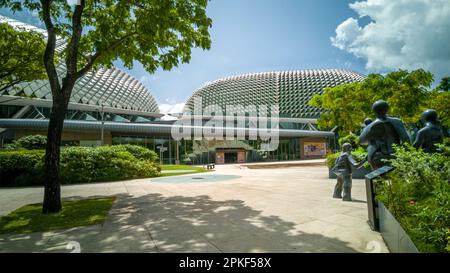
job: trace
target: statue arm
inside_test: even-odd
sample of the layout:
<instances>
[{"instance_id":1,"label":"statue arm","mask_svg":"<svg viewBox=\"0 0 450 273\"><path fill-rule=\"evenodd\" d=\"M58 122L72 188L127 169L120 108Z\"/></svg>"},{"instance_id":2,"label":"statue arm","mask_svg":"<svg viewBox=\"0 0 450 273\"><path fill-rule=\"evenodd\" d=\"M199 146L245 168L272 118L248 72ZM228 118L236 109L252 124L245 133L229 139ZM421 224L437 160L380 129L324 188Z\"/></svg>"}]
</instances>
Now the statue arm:
<instances>
[{"instance_id":1,"label":"statue arm","mask_svg":"<svg viewBox=\"0 0 450 273\"><path fill-rule=\"evenodd\" d=\"M413 144L413 145L416 149L420 148L423 142L423 135L421 131L420 130L417 134L416 138Z\"/></svg>"},{"instance_id":2,"label":"statue arm","mask_svg":"<svg viewBox=\"0 0 450 273\"><path fill-rule=\"evenodd\" d=\"M367 160L367 156L365 159L360 162L359 163L354 160L353 156L350 155L348 158L348 160L352 166L356 168L360 168Z\"/></svg>"},{"instance_id":3,"label":"statue arm","mask_svg":"<svg viewBox=\"0 0 450 273\"><path fill-rule=\"evenodd\" d=\"M362 130L360 137L359 135L359 141L358 141L360 145L363 144L367 144L368 142L368 137L369 127L370 125L366 127Z\"/></svg>"}]
</instances>

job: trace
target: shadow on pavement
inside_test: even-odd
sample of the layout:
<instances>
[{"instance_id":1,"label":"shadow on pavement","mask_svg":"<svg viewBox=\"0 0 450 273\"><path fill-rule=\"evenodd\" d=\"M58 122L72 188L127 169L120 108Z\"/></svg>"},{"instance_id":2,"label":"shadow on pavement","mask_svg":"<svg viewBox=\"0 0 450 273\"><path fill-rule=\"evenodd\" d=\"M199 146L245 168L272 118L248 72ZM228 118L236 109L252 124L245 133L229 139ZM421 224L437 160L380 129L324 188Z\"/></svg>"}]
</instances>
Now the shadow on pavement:
<instances>
[{"instance_id":1,"label":"shadow on pavement","mask_svg":"<svg viewBox=\"0 0 450 273\"><path fill-rule=\"evenodd\" d=\"M69 230L21 235L0 235L0 252L71 252L66 248L69 242L74 241L80 244L81 252L355 252L356 250L348 246L347 242L317 234L304 233L296 231L295 223L285 221L276 216L266 216L239 200L216 201L205 195L192 197L180 196L171 196L167 197L160 194L150 194L136 197L124 194L120 194L107 219L103 225L74 228Z\"/></svg>"}]
</instances>

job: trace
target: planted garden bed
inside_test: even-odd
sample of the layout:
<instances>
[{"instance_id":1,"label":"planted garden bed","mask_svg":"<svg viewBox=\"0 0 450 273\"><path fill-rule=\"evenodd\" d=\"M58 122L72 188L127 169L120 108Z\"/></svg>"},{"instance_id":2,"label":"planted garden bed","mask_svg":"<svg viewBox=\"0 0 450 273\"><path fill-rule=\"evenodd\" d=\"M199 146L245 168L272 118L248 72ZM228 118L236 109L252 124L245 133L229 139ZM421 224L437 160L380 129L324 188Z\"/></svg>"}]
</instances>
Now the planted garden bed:
<instances>
[{"instance_id":1,"label":"planted garden bed","mask_svg":"<svg viewBox=\"0 0 450 273\"><path fill-rule=\"evenodd\" d=\"M380 232L385 242L389 249L393 253L419 253L418 249L414 244L412 240L405 231L397 220L384 205L382 202L378 202L378 213L380 229Z\"/></svg>"},{"instance_id":2,"label":"planted garden bed","mask_svg":"<svg viewBox=\"0 0 450 273\"><path fill-rule=\"evenodd\" d=\"M381 234L392 252L421 252L426 253L437 252L441 253L450 252L450 185L448 181L450 174L450 146L441 146L441 153L428 154L410 147L395 147L395 158L390 162L394 169L387 178L376 183L376 198L378 202L378 215Z\"/></svg>"}]
</instances>

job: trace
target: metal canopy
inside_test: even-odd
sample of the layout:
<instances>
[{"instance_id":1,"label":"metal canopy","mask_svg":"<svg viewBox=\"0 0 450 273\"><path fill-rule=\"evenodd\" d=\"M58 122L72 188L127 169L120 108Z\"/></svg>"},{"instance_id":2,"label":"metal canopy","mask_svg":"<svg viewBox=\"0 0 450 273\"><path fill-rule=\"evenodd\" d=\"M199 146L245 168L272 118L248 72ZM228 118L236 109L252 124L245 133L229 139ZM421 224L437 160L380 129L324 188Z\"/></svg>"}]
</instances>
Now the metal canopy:
<instances>
[{"instance_id":1,"label":"metal canopy","mask_svg":"<svg viewBox=\"0 0 450 273\"><path fill-rule=\"evenodd\" d=\"M172 129L175 125L171 124L162 124L152 123L148 124L134 123L104 122L104 129L113 132L129 133L152 134L165 135L170 136ZM41 129L46 130L48 126L48 120L24 119L0 119L0 128ZM279 137L334 137L334 133L327 131L315 131L303 130L283 129L279 129ZM64 125L64 129L68 130L85 131L97 131L101 129L101 122L73 120L65 120ZM244 132L248 136L250 132L257 131L265 132L268 129L246 128L222 128L216 127L216 129L223 129L224 134L228 130L234 131L234 135ZM210 129L205 131L210 131L215 127L199 126L188 126L184 127L192 133L195 128ZM203 135L206 137L215 135Z\"/></svg>"}]
</instances>

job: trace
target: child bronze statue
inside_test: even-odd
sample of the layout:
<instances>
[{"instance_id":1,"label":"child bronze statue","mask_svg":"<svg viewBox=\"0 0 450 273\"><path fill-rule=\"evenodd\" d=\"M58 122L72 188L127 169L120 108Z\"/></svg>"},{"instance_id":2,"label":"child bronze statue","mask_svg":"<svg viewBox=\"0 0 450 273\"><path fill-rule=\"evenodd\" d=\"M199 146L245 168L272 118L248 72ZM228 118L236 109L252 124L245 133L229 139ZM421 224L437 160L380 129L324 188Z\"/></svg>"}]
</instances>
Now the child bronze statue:
<instances>
[{"instance_id":1,"label":"child bronze statue","mask_svg":"<svg viewBox=\"0 0 450 273\"><path fill-rule=\"evenodd\" d=\"M352 166L358 168L362 166L365 161L358 163L354 160L351 154L352 148L351 143L344 143L342 147L342 152L336 160L334 166L332 170L337 176L337 182L335 186L334 191L333 198L342 198L343 201L352 201L351 195L352 181Z\"/></svg>"}]
</instances>

